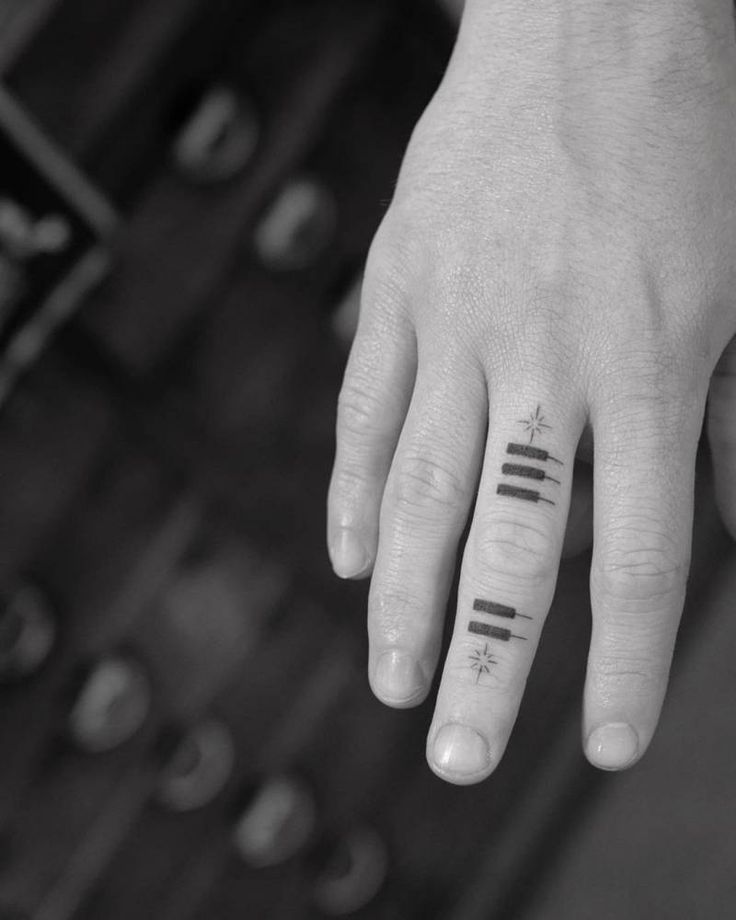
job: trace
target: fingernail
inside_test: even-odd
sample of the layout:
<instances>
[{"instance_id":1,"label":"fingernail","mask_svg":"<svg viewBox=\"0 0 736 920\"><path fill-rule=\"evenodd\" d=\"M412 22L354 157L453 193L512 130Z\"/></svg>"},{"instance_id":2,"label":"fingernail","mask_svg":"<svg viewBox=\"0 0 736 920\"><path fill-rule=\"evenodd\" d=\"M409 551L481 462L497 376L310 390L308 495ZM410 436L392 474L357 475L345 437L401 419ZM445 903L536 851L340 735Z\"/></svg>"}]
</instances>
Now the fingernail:
<instances>
[{"instance_id":1,"label":"fingernail","mask_svg":"<svg viewBox=\"0 0 736 920\"><path fill-rule=\"evenodd\" d=\"M409 653L394 649L383 653L378 661L375 674L375 680L376 688L384 700L396 702L406 702L420 695L425 688L425 681L424 676L416 660Z\"/></svg>"},{"instance_id":2,"label":"fingernail","mask_svg":"<svg viewBox=\"0 0 736 920\"><path fill-rule=\"evenodd\" d=\"M594 765L603 769L614 770L626 767L633 762L637 755L639 746L637 734L630 724L620 722L600 725L591 732L587 740L586 751L588 758Z\"/></svg>"},{"instance_id":3,"label":"fingernail","mask_svg":"<svg viewBox=\"0 0 736 920\"><path fill-rule=\"evenodd\" d=\"M344 528L339 531L337 538L332 542L331 555L334 571L340 578L352 578L364 572L369 566L370 560L366 549L353 531Z\"/></svg>"},{"instance_id":4,"label":"fingernail","mask_svg":"<svg viewBox=\"0 0 736 920\"><path fill-rule=\"evenodd\" d=\"M441 727L435 738L433 749L433 761L441 772L467 776L481 772L490 766L490 750L487 742L476 730L461 724L449 723Z\"/></svg>"}]
</instances>

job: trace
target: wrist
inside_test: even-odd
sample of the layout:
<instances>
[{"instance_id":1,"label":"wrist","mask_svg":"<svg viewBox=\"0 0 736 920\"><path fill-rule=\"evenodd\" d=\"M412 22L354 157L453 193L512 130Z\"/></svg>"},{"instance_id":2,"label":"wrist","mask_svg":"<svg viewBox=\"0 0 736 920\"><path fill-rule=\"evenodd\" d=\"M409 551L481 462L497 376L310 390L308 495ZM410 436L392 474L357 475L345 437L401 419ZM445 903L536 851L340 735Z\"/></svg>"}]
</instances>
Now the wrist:
<instances>
[{"instance_id":1,"label":"wrist","mask_svg":"<svg viewBox=\"0 0 736 920\"><path fill-rule=\"evenodd\" d=\"M690 81L694 86L724 79L724 69L733 69L734 45L734 0L602 0L467 0L453 65L461 60L463 68L478 73L485 71L488 76L503 80L503 88L535 84L544 92L571 85L594 91L618 92L632 85L666 86L669 81Z\"/></svg>"}]
</instances>

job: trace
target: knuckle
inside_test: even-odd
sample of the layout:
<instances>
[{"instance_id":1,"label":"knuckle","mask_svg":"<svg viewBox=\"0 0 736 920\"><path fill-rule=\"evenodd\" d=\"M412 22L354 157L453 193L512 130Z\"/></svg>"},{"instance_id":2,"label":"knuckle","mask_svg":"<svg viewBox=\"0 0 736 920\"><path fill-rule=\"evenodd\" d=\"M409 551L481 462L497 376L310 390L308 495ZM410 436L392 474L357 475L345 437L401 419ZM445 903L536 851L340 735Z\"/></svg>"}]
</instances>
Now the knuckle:
<instances>
[{"instance_id":1,"label":"knuckle","mask_svg":"<svg viewBox=\"0 0 736 920\"><path fill-rule=\"evenodd\" d=\"M426 455L408 454L401 458L395 477L392 491L395 507L400 511L416 514L417 510L454 509L464 506L468 498L468 485L457 473L449 462L442 462L439 458Z\"/></svg>"},{"instance_id":2,"label":"knuckle","mask_svg":"<svg viewBox=\"0 0 736 920\"><path fill-rule=\"evenodd\" d=\"M371 589L369 604L369 621L373 638L379 637L382 642L389 644L400 644L413 636L417 625L417 612L420 608L417 599L408 591L398 585L380 585Z\"/></svg>"},{"instance_id":3,"label":"knuckle","mask_svg":"<svg viewBox=\"0 0 736 920\"><path fill-rule=\"evenodd\" d=\"M631 333L631 337L626 337L616 352L615 366L610 369L607 380L611 389L619 394L624 387L627 399L632 400L657 412L663 403L672 403L680 394L683 372L683 358L657 337L641 333L637 335Z\"/></svg>"},{"instance_id":4,"label":"knuckle","mask_svg":"<svg viewBox=\"0 0 736 920\"><path fill-rule=\"evenodd\" d=\"M416 233L411 226L404 230L400 227L396 227L397 221L392 208L392 221L384 221L373 239L367 258L364 278L362 302L367 308L383 312L405 302L417 270L416 266L422 261L422 254L416 239Z\"/></svg>"},{"instance_id":5,"label":"knuckle","mask_svg":"<svg viewBox=\"0 0 736 920\"><path fill-rule=\"evenodd\" d=\"M660 436L675 438L684 430L688 432L698 426L709 379L705 363L695 349L650 333L634 330L629 333L602 363L599 384L612 412L615 423L628 428L632 424L642 434L648 431Z\"/></svg>"},{"instance_id":6,"label":"knuckle","mask_svg":"<svg viewBox=\"0 0 736 920\"><path fill-rule=\"evenodd\" d=\"M618 691L628 694L639 692L642 696L648 694L653 687L659 686L667 679L668 667L660 660L647 655L620 654L599 655L592 660L588 674L588 682L593 692L607 697L619 695Z\"/></svg>"},{"instance_id":7,"label":"knuckle","mask_svg":"<svg viewBox=\"0 0 736 920\"><path fill-rule=\"evenodd\" d=\"M381 420L383 412L382 402L374 391L367 385L354 378L345 381L338 396L337 411L337 424L340 435L351 437L355 439L363 439L377 433L381 430Z\"/></svg>"},{"instance_id":8,"label":"knuckle","mask_svg":"<svg viewBox=\"0 0 736 920\"><path fill-rule=\"evenodd\" d=\"M645 531L629 529L617 534L615 540L602 553L592 573L593 589L603 598L616 602L637 601L656 602L660 605L664 605L684 591L690 560L682 553L677 551L663 534L651 534L647 540Z\"/></svg>"},{"instance_id":9,"label":"knuckle","mask_svg":"<svg viewBox=\"0 0 736 920\"><path fill-rule=\"evenodd\" d=\"M474 549L482 570L487 576L527 583L531 586L541 585L554 578L558 563L558 551L554 541L546 528L530 520L519 517L495 515L481 521L474 538Z\"/></svg>"},{"instance_id":10,"label":"knuckle","mask_svg":"<svg viewBox=\"0 0 736 920\"><path fill-rule=\"evenodd\" d=\"M370 492L376 481L375 470L367 465L363 466L357 463L343 462L334 469L330 484L329 497L333 507L354 505L363 506L368 499Z\"/></svg>"}]
</instances>

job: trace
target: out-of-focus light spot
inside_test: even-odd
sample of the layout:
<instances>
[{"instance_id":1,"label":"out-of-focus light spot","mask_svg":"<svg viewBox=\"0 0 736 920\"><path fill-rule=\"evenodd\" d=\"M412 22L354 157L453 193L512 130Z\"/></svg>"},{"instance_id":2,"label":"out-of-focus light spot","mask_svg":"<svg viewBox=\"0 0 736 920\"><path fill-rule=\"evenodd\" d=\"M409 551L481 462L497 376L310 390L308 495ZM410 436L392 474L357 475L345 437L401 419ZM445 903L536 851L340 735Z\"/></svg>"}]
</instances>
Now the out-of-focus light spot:
<instances>
[{"instance_id":1,"label":"out-of-focus light spot","mask_svg":"<svg viewBox=\"0 0 736 920\"><path fill-rule=\"evenodd\" d=\"M235 757L233 741L229 729L222 723L212 719L193 726L182 739L160 775L156 794L160 803L174 811L183 812L202 807L212 801L224 787L232 773Z\"/></svg>"},{"instance_id":2,"label":"out-of-focus light spot","mask_svg":"<svg viewBox=\"0 0 736 920\"><path fill-rule=\"evenodd\" d=\"M350 831L339 841L322 872L316 880L313 894L316 905L327 916L343 916L363 908L375 897L385 881L388 864L386 848L381 838L372 828L360 827Z\"/></svg>"},{"instance_id":3,"label":"out-of-focus light spot","mask_svg":"<svg viewBox=\"0 0 736 920\"><path fill-rule=\"evenodd\" d=\"M90 753L99 753L111 750L128 740L139 730L148 714L151 696L148 678L141 667L133 661L122 657L111 656L98 662L91 671L76 700L69 715L69 729L72 737L79 747Z\"/></svg>"},{"instance_id":4,"label":"out-of-focus light spot","mask_svg":"<svg viewBox=\"0 0 736 920\"><path fill-rule=\"evenodd\" d=\"M356 333L358 323L363 277L361 273L352 283L335 310L332 321L332 328L338 338L346 345L350 345Z\"/></svg>"},{"instance_id":5,"label":"out-of-focus light spot","mask_svg":"<svg viewBox=\"0 0 736 920\"><path fill-rule=\"evenodd\" d=\"M254 240L256 250L262 262L272 270L287 271L306 267L316 260L328 247L334 234L336 223L336 207L333 197L324 187L309 179L295 179L286 185L272 204L256 229Z\"/></svg>"},{"instance_id":6,"label":"out-of-focus light spot","mask_svg":"<svg viewBox=\"0 0 736 920\"><path fill-rule=\"evenodd\" d=\"M274 777L266 782L259 790L237 823L234 832L234 844L239 855L246 864L255 868L271 866L284 862L304 847L312 835L316 821L316 807L310 791L302 781L293 777Z\"/></svg>"},{"instance_id":7,"label":"out-of-focus light spot","mask_svg":"<svg viewBox=\"0 0 736 920\"><path fill-rule=\"evenodd\" d=\"M187 178L196 182L213 183L224 181L231 178L243 170L250 162L258 144L260 131L257 118L252 106L244 99L228 87L219 86L212 89L203 97L198 106L178 135L173 146L173 154L176 165Z\"/></svg>"},{"instance_id":8,"label":"out-of-focus light spot","mask_svg":"<svg viewBox=\"0 0 736 920\"><path fill-rule=\"evenodd\" d=\"M55 618L45 595L33 584L23 584L7 598L0 611L0 682L13 682L29 676L38 670L51 652L56 634Z\"/></svg>"}]
</instances>

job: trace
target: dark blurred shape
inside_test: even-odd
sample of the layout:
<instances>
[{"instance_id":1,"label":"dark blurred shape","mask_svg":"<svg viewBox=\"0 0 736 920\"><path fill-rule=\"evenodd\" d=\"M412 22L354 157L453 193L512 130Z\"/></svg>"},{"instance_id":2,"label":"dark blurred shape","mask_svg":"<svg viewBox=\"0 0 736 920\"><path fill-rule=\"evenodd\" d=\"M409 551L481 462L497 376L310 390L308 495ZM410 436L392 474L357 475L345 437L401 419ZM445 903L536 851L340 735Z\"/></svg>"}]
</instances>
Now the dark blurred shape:
<instances>
[{"instance_id":1,"label":"dark blurred shape","mask_svg":"<svg viewBox=\"0 0 736 920\"><path fill-rule=\"evenodd\" d=\"M159 777L156 794L160 803L173 811L182 812L190 811L207 805L219 794L232 774L235 756L232 737L226 725L219 721L212 719L200 722L187 731L163 768Z\"/></svg>"},{"instance_id":2,"label":"dark blurred shape","mask_svg":"<svg viewBox=\"0 0 736 920\"><path fill-rule=\"evenodd\" d=\"M285 185L271 205L255 230L254 241L257 252L264 264L272 270L287 271L306 267L325 251L336 228L337 215L334 199L327 189L313 180L306 178L297 178Z\"/></svg>"},{"instance_id":3,"label":"dark blurred shape","mask_svg":"<svg viewBox=\"0 0 736 920\"><path fill-rule=\"evenodd\" d=\"M31 915L22 909L8 908L0 906L0 920L32 920Z\"/></svg>"},{"instance_id":4,"label":"dark blurred shape","mask_svg":"<svg viewBox=\"0 0 736 920\"><path fill-rule=\"evenodd\" d=\"M100 281L108 266L106 241L114 225L114 216L106 200L70 163L9 93L0 86L0 292L0 404L6 399L20 374L37 358L57 327L75 311L91 288Z\"/></svg>"},{"instance_id":5,"label":"dark blurred shape","mask_svg":"<svg viewBox=\"0 0 736 920\"><path fill-rule=\"evenodd\" d=\"M307 845L315 829L317 812L311 791L299 777L286 775L268 778L258 789L235 825L233 836L233 841L239 857L252 868L263 868L280 864L293 856Z\"/></svg>"},{"instance_id":6,"label":"dark blurred shape","mask_svg":"<svg viewBox=\"0 0 736 920\"><path fill-rule=\"evenodd\" d=\"M386 877L388 866L388 856L385 844L376 831L369 827L355 827L338 840L314 885L313 895L315 903L324 914L337 917L348 915L368 905L380 890Z\"/></svg>"},{"instance_id":7,"label":"dark blurred shape","mask_svg":"<svg viewBox=\"0 0 736 920\"><path fill-rule=\"evenodd\" d=\"M128 657L112 655L95 663L87 676L68 717L69 731L75 743L83 750L90 753L102 753L113 749L130 739L141 727L149 711L151 692L148 677L140 666Z\"/></svg>"},{"instance_id":8,"label":"dark blurred shape","mask_svg":"<svg viewBox=\"0 0 736 920\"><path fill-rule=\"evenodd\" d=\"M175 139L173 146L173 156L178 169L190 180L207 184L229 180L247 167L257 147L260 132L257 116L251 104L233 88L226 86L214 86L200 99L195 109Z\"/></svg>"},{"instance_id":9,"label":"dark blurred shape","mask_svg":"<svg viewBox=\"0 0 736 920\"><path fill-rule=\"evenodd\" d=\"M357 329L363 278L362 271L352 282L341 298L333 314L332 325L334 331L339 340L346 346L350 345Z\"/></svg>"},{"instance_id":10,"label":"dark blurred shape","mask_svg":"<svg viewBox=\"0 0 736 920\"><path fill-rule=\"evenodd\" d=\"M56 623L54 613L46 596L36 585L25 583L17 587L2 603L0 610L0 682L5 683L15 682L31 675L39 669L50 654L56 635Z\"/></svg>"}]
</instances>

